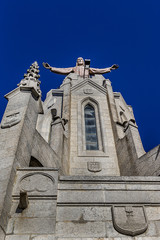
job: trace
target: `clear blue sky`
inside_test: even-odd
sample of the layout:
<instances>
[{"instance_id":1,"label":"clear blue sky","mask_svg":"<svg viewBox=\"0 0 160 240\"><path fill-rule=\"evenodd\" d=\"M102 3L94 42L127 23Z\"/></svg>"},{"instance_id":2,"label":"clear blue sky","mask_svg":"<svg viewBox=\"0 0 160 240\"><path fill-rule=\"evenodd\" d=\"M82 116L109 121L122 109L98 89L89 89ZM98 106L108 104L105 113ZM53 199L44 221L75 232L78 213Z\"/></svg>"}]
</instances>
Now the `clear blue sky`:
<instances>
[{"instance_id":1,"label":"clear blue sky","mask_svg":"<svg viewBox=\"0 0 160 240\"><path fill-rule=\"evenodd\" d=\"M111 80L114 91L121 92L127 103L132 106L146 152L160 143L160 108L159 104L160 100L160 56L160 0L136 0L132 1L126 0L98 0L82 0L78 1L68 0L61 0L57 1L51 0L6 0L0 2L0 23L1 29L0 46L1 50L0 59L0 75L1 79L0 90L0 118L1 118L7 102L2 96L14 89L20 81L30 64L37 60L40 66L41 84L41 88L44 100L46 93L52 88L56 88L61 84L63 77L55 74L51 73L42 67L42 62L45 61L56 67L67 67L74 66L78 56L91 59L91 66L99 68L107 67L115 63L120 65L119 69L103 76Z\"/></svg>"}]
</instances>

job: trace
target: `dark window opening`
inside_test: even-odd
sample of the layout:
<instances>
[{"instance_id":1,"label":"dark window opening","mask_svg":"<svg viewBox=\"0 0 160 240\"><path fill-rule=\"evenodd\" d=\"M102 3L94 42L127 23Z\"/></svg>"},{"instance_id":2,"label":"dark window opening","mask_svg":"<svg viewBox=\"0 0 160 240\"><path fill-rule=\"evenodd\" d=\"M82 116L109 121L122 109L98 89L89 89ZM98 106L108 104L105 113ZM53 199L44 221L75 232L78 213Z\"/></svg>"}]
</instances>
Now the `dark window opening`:
<instances>
[{"instance_id":1,"label":"dark window opening","mask_svg":"<svg viewBox=\"0 0 160 240\"><path fill-rule=\"evenodd\" d=\"M30 164L29 162L29 167L43 167L43 166L37 159L32 156L31 155Z\"/></svg>"},{"instance_id":2,"label":"dark window opening","mask_svg":"<svg viewBox=\"0 0 160 240\"><path fill-rule=\"evenodd\" d=\"M97 130L96 123L95 112L94 107L93 107L89 104L87 104L84 109L85 125L85 129L86 145L86 150L97 150L99 149L98 145Z\"/></svg>"}]
</instances>

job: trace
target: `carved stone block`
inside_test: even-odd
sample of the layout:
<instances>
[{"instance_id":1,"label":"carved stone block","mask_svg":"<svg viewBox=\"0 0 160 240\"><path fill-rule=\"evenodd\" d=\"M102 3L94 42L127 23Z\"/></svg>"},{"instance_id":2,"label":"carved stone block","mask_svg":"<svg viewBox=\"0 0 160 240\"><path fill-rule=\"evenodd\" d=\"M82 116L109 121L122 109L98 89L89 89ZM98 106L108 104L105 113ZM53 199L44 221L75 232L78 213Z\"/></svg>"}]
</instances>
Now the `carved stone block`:
<instances>
[{"instance_id":1,"label":"carved stone block","mask_svg":"<svg viewBox=\"0 0 160 240\"><path fill-rule=\"evenodd\" d=\"M93 94L93 90L90 88L84 88L83 91L85 94Z\"/></svg>"},{"instance_id":2,"label":"carved stone block","mask_svg":"<svg viewBox=\"0 0 160 240\"><path fill-rule=\"evenodd\" d=\"M147 220L144 208L144 206L112 206L112 210L113 222L114 228L119 232L126 235L135 236L141 234L145 232L148 226Z\"/></svg>"},{"instance_id":3,"label":"carved stone block","mask_svg":"<svg viewBox=\"0 0 160 240\"><path fill-rule=\"evenodd\" d=\"M99 162L87 162L88 171L93 172L100 172L102 170L101 163Z\"/></svg>"},{"instance_id":4,"label":"carved stone block","mask_svg":"<svg viewBox=\"0 0 160 240\"><path fill-rule=\"evenodd\" d=\"M58 175L57 171L53 169L35 168L26 168L24 169L19 169L17 172L16 184L15 185L13 191L13 196L18 197L19 197L19 195L20 191L25 192L27 192L28 196L29 197L34 196L38 197L45 196L53 196L57 195L57 187Z\"/></svg>"},{"instance_id":5,"label":"carved stone block","mask_svg":"<svg viewBox=\"0 0 160 240\"><path fill-rule=\"evenodd\" d=\"M2 128L8 128L13 126L17 124L21 121L21 116L20 112L16 112L9 114L5 116L2 122L1 127Z\"/></svg>"}]
</instances>

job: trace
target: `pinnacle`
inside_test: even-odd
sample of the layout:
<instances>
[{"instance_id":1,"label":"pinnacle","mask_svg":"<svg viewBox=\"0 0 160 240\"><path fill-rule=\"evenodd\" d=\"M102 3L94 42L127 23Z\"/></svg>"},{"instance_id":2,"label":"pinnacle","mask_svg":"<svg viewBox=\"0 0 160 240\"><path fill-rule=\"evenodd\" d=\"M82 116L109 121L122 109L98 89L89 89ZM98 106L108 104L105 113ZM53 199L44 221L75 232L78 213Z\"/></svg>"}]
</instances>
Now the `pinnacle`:
<instances>
[{"instance_id":1,"label":"pinnacle","mask_svg":"<svg viewBox=\"0 0 160 240\"><path fill-rule=\"evenodd\" d=\"M26 88L30 87L35 89L39 96L41 96L40 84L41 82L39 80L40 75L39 74L39 67L37 61L33 62L35 63L32 63L30 67L27 71L28 72L24 74L24 79L22 79L20 83L17 85L20 87Z\"/></svg>"},{"instance_id":2,"label":"pinnacle","mask_svg":"<svg viewBox=\"0 0 160 240\"><path fill-rule=\"evenodd\" d=\"M34 63L33 62L31 66L36 67L34 68L39 68L38 63L36 60Z\"/></svg>"},{"instance_id":3,"label":"pinnacle","mask_svg":"<svg viewBox=\"0 0 160 240\"><path fill-rule=\"evenodd\" d=\"M34 80L38 80L40 76L39 73L39 67L37 61L35 61L35 62L31 64L30 68L28 69L26 74L24 74L24 78L31 77L36 79Z\"/></svg>"}]
</instances>

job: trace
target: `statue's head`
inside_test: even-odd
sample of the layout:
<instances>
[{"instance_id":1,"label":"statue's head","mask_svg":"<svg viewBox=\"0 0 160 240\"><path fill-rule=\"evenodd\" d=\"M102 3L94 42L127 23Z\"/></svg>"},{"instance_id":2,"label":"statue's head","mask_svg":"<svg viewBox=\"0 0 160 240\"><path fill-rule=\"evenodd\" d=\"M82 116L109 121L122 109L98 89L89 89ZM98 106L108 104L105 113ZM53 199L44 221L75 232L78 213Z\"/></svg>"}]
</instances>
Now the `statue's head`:
<instances>
[{"instance_id":1,"label":"statue's head","mask_svg":"<svg viewBox=\"0 0 160 240\"><path fill-rule=\"evenodd\" d=\"M84 59L82 57L78 57L80 58L77 58L76 66L84 65Z\"/></svg>"}]
</instances>

